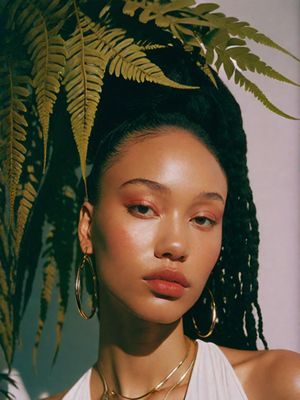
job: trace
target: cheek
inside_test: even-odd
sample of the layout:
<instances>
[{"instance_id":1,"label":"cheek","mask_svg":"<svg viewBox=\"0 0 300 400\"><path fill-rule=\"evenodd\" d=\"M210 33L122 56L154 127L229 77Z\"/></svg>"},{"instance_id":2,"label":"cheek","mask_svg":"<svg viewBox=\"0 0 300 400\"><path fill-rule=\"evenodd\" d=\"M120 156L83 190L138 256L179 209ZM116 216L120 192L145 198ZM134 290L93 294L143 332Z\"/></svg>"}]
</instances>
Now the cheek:
<instances>
[{"instance_id":1,"label":"cheek","mask_svg":"<svg viewBox=\"0 0 300 400\"><path fill-rule=\"evenodd\" d=\"M199 241L199 237L195 244L195 248L196 248L194 261L196 264L196 268L194 269L196 277L197 286L202 290L219 257L221 249L222 241L222 233L221 229L210 236L203 236Z\"/></svg>"},{"instance_id":2,"label":"cheek","mask_svg":"<svg viewBox=\"0 0 300 400\"><path fill-rule=\"evenodd\" d=\"M108 223L95 223L93 229L93 241L95 252L96 261L99 269L102 271L110 269L112 271L122 273L125 266L131 266L134 270L133 266L135 262L143 261L150 254L153 241L153 233L148 223L147 230L143 224L133 224L127 216L122 214L117 218L107 216L105 220Z\"/></svg>"}]
</instances>

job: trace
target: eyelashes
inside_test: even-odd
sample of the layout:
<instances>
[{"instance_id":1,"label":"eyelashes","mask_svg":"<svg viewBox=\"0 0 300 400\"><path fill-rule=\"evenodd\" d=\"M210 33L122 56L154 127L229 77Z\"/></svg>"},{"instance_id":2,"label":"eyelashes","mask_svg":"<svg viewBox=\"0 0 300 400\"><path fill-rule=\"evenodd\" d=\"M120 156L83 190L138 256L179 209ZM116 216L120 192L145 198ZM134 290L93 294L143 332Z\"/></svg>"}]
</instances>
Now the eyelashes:
<instances>
[{"instance_id":1,"label":"eyelashes","mask_svg":"<svg viewBox=\"0 0 300 400\"><path fill-rule=\"evenodd\" d=\"M127 210L131 215L143 218L149 218L153 217L158 216L158 213L150 206L145 204L139 203L141 204L127 205ZM213 218L203 215L205 216L197 216L191 219L197 227L198 226L204 228L210 228L217 224L217 220Z\"/></svg>"},{"instance_id":2,"label":"eyelashes","mask_svg":"<svg viewBox=\"0 0 300 400\"><path fill-rule=\"evenodd\" d=\"M216 225L217 221L210 218L208 217L202 216L198 217L200 216L194 218L194 219L196 222L196 224L202 226L207 227Z\"/></svg>"},{"instance_id":3,"label":"eyelashes","mask_svg":"<svg viewBox=\"0 0 300 400\"><path fill-rule=\"evenodd\" d=\"M137 204L135 205L131 205L127 206L127 209L129 213L134 214L138 214L144 216L155 216L156 214L153 209L149 206L144 204Z\"/></svg>"}]
</instances>

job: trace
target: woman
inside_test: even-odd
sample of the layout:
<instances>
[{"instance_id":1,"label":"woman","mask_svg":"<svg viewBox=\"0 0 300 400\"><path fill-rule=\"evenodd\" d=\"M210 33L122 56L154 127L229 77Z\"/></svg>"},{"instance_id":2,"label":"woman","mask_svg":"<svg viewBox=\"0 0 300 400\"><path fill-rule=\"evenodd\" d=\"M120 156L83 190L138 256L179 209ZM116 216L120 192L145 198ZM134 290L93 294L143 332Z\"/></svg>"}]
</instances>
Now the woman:
<instances>
[{"instance_id":1,"label":"woman","mask_svg":"<svg viewBox=\"0 0 300 400\"><path fill-rule=\"evenodd\" d=\"M173 80L201 88L181 91L148 84L143 85L107 78L91 148L96 148L97 134L103 136L88 181L88 199L82 204L78 230L80 244L84 257L77 278L77 300L81 316L88 317L81 304L80 271L85 268L95 270L98 314L100 323L99 352L95 365L69 390L51 399L205 399L300 399L300 355L285 351L256 350L257 335L267 348L262 331L262 320L257 298L257 250L259 238L254 206L247 176L246 143L238 105L216 75L217 89L183 50L163 49L150 56ZM207 337L218 345L199 340Z\"/></svg>"}]
</instances>

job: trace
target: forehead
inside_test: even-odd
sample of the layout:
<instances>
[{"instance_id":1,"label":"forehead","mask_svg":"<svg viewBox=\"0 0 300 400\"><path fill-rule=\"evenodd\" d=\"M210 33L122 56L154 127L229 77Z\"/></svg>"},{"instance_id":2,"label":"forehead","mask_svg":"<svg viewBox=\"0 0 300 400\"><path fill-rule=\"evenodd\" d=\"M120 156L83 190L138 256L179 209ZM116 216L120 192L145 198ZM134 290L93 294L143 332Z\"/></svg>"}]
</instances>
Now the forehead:
<instances>
[{"instance_id":1,"label":"forehead","mask_svg":"<svg viewBox=\"0 0 300 400\"><path fill-rule=\"evenodd\" d=\"M226 178L223 171L215 157L200 140L191 133L181 128L173 127L163 127L154 135L144 135L142 140L127 142L121 150L121 154L104 173L102 177L102 190L105 190L106 184L111 187L122 184L127 180L134 179L140 177L159 182L173 189L188 190L202 190L221 191L226 198L227 190Z\"/></svg>"}]
</instances>

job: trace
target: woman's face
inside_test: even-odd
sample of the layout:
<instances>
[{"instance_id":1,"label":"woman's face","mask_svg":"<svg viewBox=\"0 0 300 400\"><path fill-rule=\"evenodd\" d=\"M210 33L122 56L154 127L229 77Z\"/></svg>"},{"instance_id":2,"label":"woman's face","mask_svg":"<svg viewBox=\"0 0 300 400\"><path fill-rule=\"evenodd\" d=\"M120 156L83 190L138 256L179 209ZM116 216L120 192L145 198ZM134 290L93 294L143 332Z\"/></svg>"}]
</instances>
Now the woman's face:
<instances>
[{"instance_id":1,"label":"woman's face","mask_svg":"<svg viewBox=\"0 0 300 400\"><path fill-rule=\"evenodd\" d=\"M96 207L86 202L82 208L79 229L79 237L83 251L93 252L95 256L97 273L100 284L100 306L118 306L144 320L160 323L170 323L179 319L198 299L219 256L222 236L222 219L227 193L227 182L223 171L213 155L195 136L181 128L173 127L162 127L159 135L150 136L138 142L125 145L123 154L104 173L101 179L101 196Z\"/></svg>"}]
</instances>

